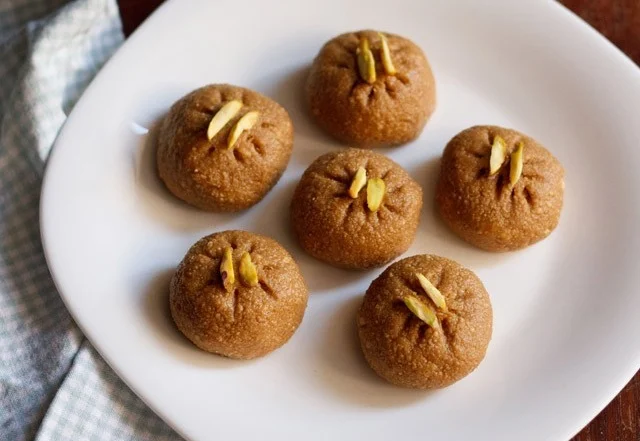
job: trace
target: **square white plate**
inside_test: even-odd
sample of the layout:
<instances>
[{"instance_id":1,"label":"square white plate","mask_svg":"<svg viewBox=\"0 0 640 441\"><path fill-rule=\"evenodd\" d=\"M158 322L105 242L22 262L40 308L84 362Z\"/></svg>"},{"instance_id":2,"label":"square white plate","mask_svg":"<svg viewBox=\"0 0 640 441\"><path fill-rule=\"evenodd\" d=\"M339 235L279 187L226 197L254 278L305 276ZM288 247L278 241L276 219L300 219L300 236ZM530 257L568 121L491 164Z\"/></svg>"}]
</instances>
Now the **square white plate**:
<instances>
[{"instance_id":1,"label":"square white plate","mask_svg":"<svg viewBox=\"0 0 640 441\"><path fill-rule=\"evenodd\" d=\"M114 369L167 422L191 440L246 439L340 439L537 440L566 440L596 415L640 367L640 172L640 70L602 37L554 2L538 1L439 1L404 0L242 1L177 0L168 2L137 31L99 74L75 108L58 139L48 165L42 198L41 223L47 259L59 291L79 325ZM486 358L477 371L450 388L428 393L393 388L377 378L362 359L355 332L355 311L368 284L380 271L350 272L333 269L306 256L290 237L287 206L297 179L314 157L340 146L317 130L305 115L300 94L307 67L323 43L337 33L369 27L405 35L421 45L429 58L437 79L438 107L421 138L409 145L384 152L404 166L425 188L425 207L417 238L407 255L428 252L450 257L475 270L490 292L494 308L494 336ZM290 111L296 131L294 154L283 179L260 204L238 215L215 215L194 210L170 196L155 177L152 140L146 132L179 96L197 87L214 82L228 82L253 88L276 99ZM235 362L199 351L176 331L167 312L168 279L190 245L203 234L238 227L270 235L282 243L296 258L313 293L301 328L286 346L261 360ZM448 139L469 125L489 123L513 127L539 139L564 163L567 172L565 206L559 228L544 242L517 253L491 254L474 249L454 237L433 213L433 194L439 156Z\"/></svg>"}]
</instances>

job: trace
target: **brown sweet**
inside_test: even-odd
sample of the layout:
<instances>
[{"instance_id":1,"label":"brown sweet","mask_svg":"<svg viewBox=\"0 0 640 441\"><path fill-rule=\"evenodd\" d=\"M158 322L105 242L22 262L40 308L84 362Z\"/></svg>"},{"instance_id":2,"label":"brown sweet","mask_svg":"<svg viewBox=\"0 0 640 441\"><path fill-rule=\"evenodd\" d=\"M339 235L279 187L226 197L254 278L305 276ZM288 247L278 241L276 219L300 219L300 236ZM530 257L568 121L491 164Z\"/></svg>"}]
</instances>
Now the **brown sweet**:
<instances>
[{"instance_id":1,"label":"brown sweet","mask_svg":"<svg viewBox=\"0 0 640 441\"><path fill-rule=\"evenodd\" d=\"M564 185L564 170L561 164L551 153L535 140L514 130L493 126L476 126L465 130L454 137L445 148L442 158L440 175L436 191L436 204L445 223L462 239L482 249L499 252L521 249L544 239L555 229L559 221L563 203ZM506 156L501 168L494 174L490 174L490 161L491 147L497 135L506 142ZM523 169L514 186L510 181L512 155L521 141L523 146Z\"/></svg>"},{"instance_id":2,"label":"brown sweet","mask_svg":"<svg viewBox=\"0 0 640 441\"><path fill-rule=\"evenodd\" d=\"M291 205L291 221L294 232L303 248L311 255L334 266L356 269L361 269L381 266L407 250L414 238L419 221L422 204L422 189L399 165L382 155L368 150L348 149L326 154L316 159L304 173L294 193ZM367 184L360 189L355 198L350 195L349 191L360 167L366 170ZM378 177L385 183L381 205L375 209L376 191L380 191L380 186L373 185Z\"/></svg>"},{"instance_id":3,"label":"brown sweet","mask_svg":"<svg viewBox=\"0 0 640 441\"><path fill-rule=\"evenodd\" d=\"M308 291L298 267L294 260L282 246L271 238L242 231L225 231L204 237L192 246L178 267L170 286L170 308L173 319L180 331L197 346L206 351L237 359L250 359L265 355L285 344L301 323L307 303ZM225 250L230 248L234 282L225 286L222 279L228 277L229 266L222 265ZM252 279L253 265L257 271L257 284Z\"/></svg>"},{"instance_id":4,"label":"brown sweet","mask_svg":"<svg viewBox=\"0 0 640 441\"><path fill-rule=\"evenodd\" d=\"M165 118L158 133L157 156L157 165L159 176L174 195L188 203L204 210L221 212L243 210L259 202L276 183L285 169L291 155L293 143L293 125L286 110L274 101L254 91L232 85L220 84L206 86L191 92L174 104ZM210 122L225 104L237 99L243 104L238 113L209 140L207 134ZM233 146L229 148L230 133L243 116L252 111L258 111L257 121L250 129L242 131Z\"/></svg>"},{"instance_id":5,"label":"brown sweet","mask_svg":"<svg viewBox=\"0 0 640 441\"><path fill-rule=\"evenodd\" d=\"M377 31L366 30L339 35L325 44L313 62L305 90L307 102L311 114L320 127L339 140L347 144L363 147L371 147L403 144L418 137L436 106L435 81L429 64L422 50L408 39L392 34L386 34L390 54L396 74L388 74L382 59L382 39ZM358 64L358 49L363 38L368 40L375 63L375 81L371 84L362 77Z\"/></svg>"},{"instance_id":6,"label":"brown sweet","mask_svg":"<svg viewBox=\"0 0 640 441\"><path fill-rule=\"evenodd\" d=\"M451 260L433 255L417 255L398 261L386 269L369 287L357 315L357 325L361 346L366 360L377 374L394 385L411 388L424 389L440 388L449 386L472 372L484 358L492 333L492 309L489 297L482 283L474 273ZM437 320L434 326L428 324L411 311L406 302L406 298L416 298L436 314ZM422 274L431 281L444 297L446 302L446 310L439 308L427 294L419 282L417 274Z\"/></svg>"}]
</instances>

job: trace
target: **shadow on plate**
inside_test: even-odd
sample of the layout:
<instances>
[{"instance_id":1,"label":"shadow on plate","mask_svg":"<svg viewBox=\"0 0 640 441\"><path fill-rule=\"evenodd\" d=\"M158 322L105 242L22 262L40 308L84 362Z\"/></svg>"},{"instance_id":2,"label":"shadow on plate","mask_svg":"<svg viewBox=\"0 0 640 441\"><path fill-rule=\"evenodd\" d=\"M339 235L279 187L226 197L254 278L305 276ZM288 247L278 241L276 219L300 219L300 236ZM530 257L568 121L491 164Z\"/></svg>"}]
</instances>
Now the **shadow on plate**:
<instances>
[{"instance_id":1,"label":"shadow on plate","mask_svg":"<svg viewBox=\"0 0 640 441\"><path fill-rule=\"evenodd\" d=\"M191 365L206 368L232 368L244 366L252 362L234 360L206 352L199 349L188 340L177 328L171 316L169 305L169 284L175 269L169 268L158 273L148 281L145 289L142 293L141 303L142 315L154 332L161 346L174 356Z\"/></svg>"},{"instance_id":2,"label":"shadow on plate","mask_svg":"<svg viewBox=\"0 0 640 441\"><path fill-rule=\"evenodd\" d=\"M476 268L491 267L499 264L508 257L510 253L491 253L472 246L455 235L443 221L435 205L435 196L436 186L440 170L440 156L436 156L425 161L415 168L409 169L410 173L423 188L423 205L418 235L422 235L426 246L420 248L419 253L435 254L455 260L463 265L472 269Z\"/></svg>"},{"instance_id":3,"label":"shadow on plate","mask_svg":"<svg viewBox=\"0 0 640 441\"><path fill-rule=\"evenodd\" d=\"M356 313L362 301L362 296L357 296L347 300L337 307L328 320L324 335L319 339L320 344L318 351L319 376L324 389L334 394L340 399L358 406L376 408L402 407L426 399L435 392L414 390L396 387L377 376L373 370L369 367L361 351L356 325Z\"/></svg>"},{"instance_id":4,"label":"shadow on plate","mask_svg":"<svg viewBox=\"0 0 640 441\"><path fill-rule=\"evenodd\" d=\"M140 143L135 148L133 155L136 189L139 195L139 209L155 222L161 222L173 230L186 233L208 229L213 231L213 226L217 230L223 230L225 225L241 215L242 213L217 214L204 211L191 206L171 194L159 177L156 168L156 145L158 133L162 118L158 118L151 126L147 134L140 137Z\"/></svg>"},{"instance_id":5,"label":"shadow on plate","mask_svg":"<svg viewBox=\"0 0 640 441\"><path fill-rule=\"evenodd\" d=\"M294 137L294 150L289 166L301 165L305 168L319 156L341 146L338 142L330 137L316 125L309 115L305 101L304 85L310 69L310 65L301 65L276 80L272 87L264 91L266 95L272 98L284 107L288 112L292 120L295 132Z\"/></svg>"}]
</instances>

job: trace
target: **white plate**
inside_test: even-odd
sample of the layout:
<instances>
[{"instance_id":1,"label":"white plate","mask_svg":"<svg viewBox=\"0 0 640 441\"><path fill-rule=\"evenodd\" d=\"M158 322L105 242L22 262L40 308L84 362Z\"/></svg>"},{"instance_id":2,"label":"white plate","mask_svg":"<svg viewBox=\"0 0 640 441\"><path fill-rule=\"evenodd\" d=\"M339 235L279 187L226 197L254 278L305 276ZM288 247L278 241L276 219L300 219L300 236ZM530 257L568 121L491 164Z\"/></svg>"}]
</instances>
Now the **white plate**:
<instances>
[{"instance_id":1,"label":"white plate","mask_svg":"<svg viewBox=\"0 0 640 441\"><path fill-rule=\"evenodd\" d=\"M97 77L74 110L59 137L48 166L42 198L42 233L49 266L64 300L85 333L120 376L171 425L189 439L346 439L533 440L566 440L596 415L640 367L640 234L640 71L611 44L554 2L502 0L489 3L472 0L431 2L415 0L232 1L186 0L166 3L125 45ZM367 285L380 271L350 272L333 269L308 258L291 238L287 221L289 200L300 173L316 156L339 146L317 130L302 111L301 90L306 68L325 40L341 32L369 27L407 35L420 45L430 58L438 84L438 109L419 140L405 147L383 151L406 167L425 189L425 208L416 241L406 255L431 252L452 258L475 270L491 293L496 326L486 359L475 373L450 388L429 393L394 388L379 380L365 364L355 335L354 314ZM281 182L261 203L242 214L221 216L193 210L170 196L155 177L151 144L145 132L177 98L196 87L213 82L228 82L248 86L275 98L290 111L296 130L295 153ZM168 316L167 297L169 276L190 245L204 234L239 227L273 236L293 253L313 293L301 328L284 348L260 360L239 363L199 351L177 333ZM544 242L515 254L489 254L469 247L452 235L431 211L439 155L448 139L463 128L482 122L515 127L541 140L566 166L566 203L559 228Z\"/></svg>"}]
</instances>

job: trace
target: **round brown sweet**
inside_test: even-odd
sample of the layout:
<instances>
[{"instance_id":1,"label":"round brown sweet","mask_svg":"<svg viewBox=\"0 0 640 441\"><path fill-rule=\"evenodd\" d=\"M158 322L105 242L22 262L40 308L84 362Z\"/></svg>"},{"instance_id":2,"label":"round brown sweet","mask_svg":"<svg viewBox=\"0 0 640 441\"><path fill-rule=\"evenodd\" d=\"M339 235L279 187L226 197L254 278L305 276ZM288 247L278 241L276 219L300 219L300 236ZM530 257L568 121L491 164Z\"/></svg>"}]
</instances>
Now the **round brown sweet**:
<instances>
[{"instance_id":1,"label":"round brown sweet","mask_svg":"<svg viewBox=\"0 0 640 441\"><path fill-rule=\"evenodd\" d=\"M308 293L305 283L297 265L291 256L281 245L271 238L243 231L224 231L204 237L192 246L178 267L170 285L170 308L173 319L180 331L198 347L206 351L237 359L250 359L266 355L286 343L301 323L307 303ZM257 269L259 283L251 288L240 277L238 267L243 252L248 252ZM220 268L224 249L231 246L235 271L235 284L228 290L223 286Z\"/></svg>"},{"instance_id":2,"label":"round brown sweet","mask_svg":"<svg viewBox=\"0 0 640 441\"><path fill-rule=\"evenodd\" d=\"M353 148L326 154L316 159L304 173L294 193L291 205L291 221L294 232L303 248L311 255L334 266L353 269L364 269L383 265L406 251L413 241L419 221L422 204L422 188L400 166L383 155L367 150ZM366 184L355 199L347 193L358 167L365 167L368 178L382 178L386 185L386 192L381 206L378 211L371 211L367 204L367 189Z\"/></svg>"},{"instance_id":3,"label":"round brown sweet","mask_svg":"<svg viewBox=\"0 0 640 441\"><path fill-rule=\"evenodd\" d=\"M489 297L482 283L474 273L451 260L433 255L416 255L396 262L386 269L369 287L357 315L357 324L361 346L366 360L377 374L394 385L411 388L424 389L441 388L453 384L473 371L484 358L492 333L492 309ZM403 300L408 296L415 296L437 313L439 325L432 328L411 312ZM447 312L437 308L421 287L417 278L416 273L421 273L437 287L446 300Z\"/></svg>"},{"instance_id":4,"label":"round brown sweet","mask_svg":"<svg viewBox=\"0 0 640 441\"><path fill-rule=\"evenodd\" d=\"M381 39L376 31L366 30L339 35L325 44L313 62L306 85L306 98L311 114L321 128L344 143L364 147L391 146L406 143L418 137L436 107L435 82L430 66L422 50L411 41L398 35L386 34L393 63L397 71L395 75L386 74L380 58ZM375 59L377 78L373 84L369 84L360 77L357 64L356 51L361 38L368 38Z\"/></svg>"},{"instance_id":5,"label":"round brown sweet","mask_svg":"<svg viewBox=\"0 0 640 441\"><path fill-rule=\"evenodd\" d=\"M157 166L159 175L169 190L180 199L203 210L222 212L243 210L259 202L276 183L284 171L291 155L293 143L293 125L286 110L273 100L249 89L225 84L214 84L197 89L175 103L162 123L158 134L157 149ZM210 121L223 105L232 100L240 100L244 105L238 114L210 141L206 135ZM249 130L243 132L232 149L227 149L227 140L232 127L248 111L259 111L260 117L256 124Z\"/></svg>"},{"instance_id":6,"label":"round brown sweet","mask_svg":"<svg viewBox=\"0 0 640 441\"><path fill-rule=\"evenodd\" d=\"M521 249L542 240L552 232L558 224L563 204L564 184L564 169L558 160L545 148L534 139L514 130L493 126L475 126L461 132L449 142L443 153L439 180L436 191L436 204L445 223L462 239L482 249L497 252ZM488 172L491 149L495 136L503 137L507 145L507 158L499 172L492 176ZM523 169L521 176L514 187L509 183L510 163L509 157L521 140L524 144Z\"/></svg>"}]
</instances>

